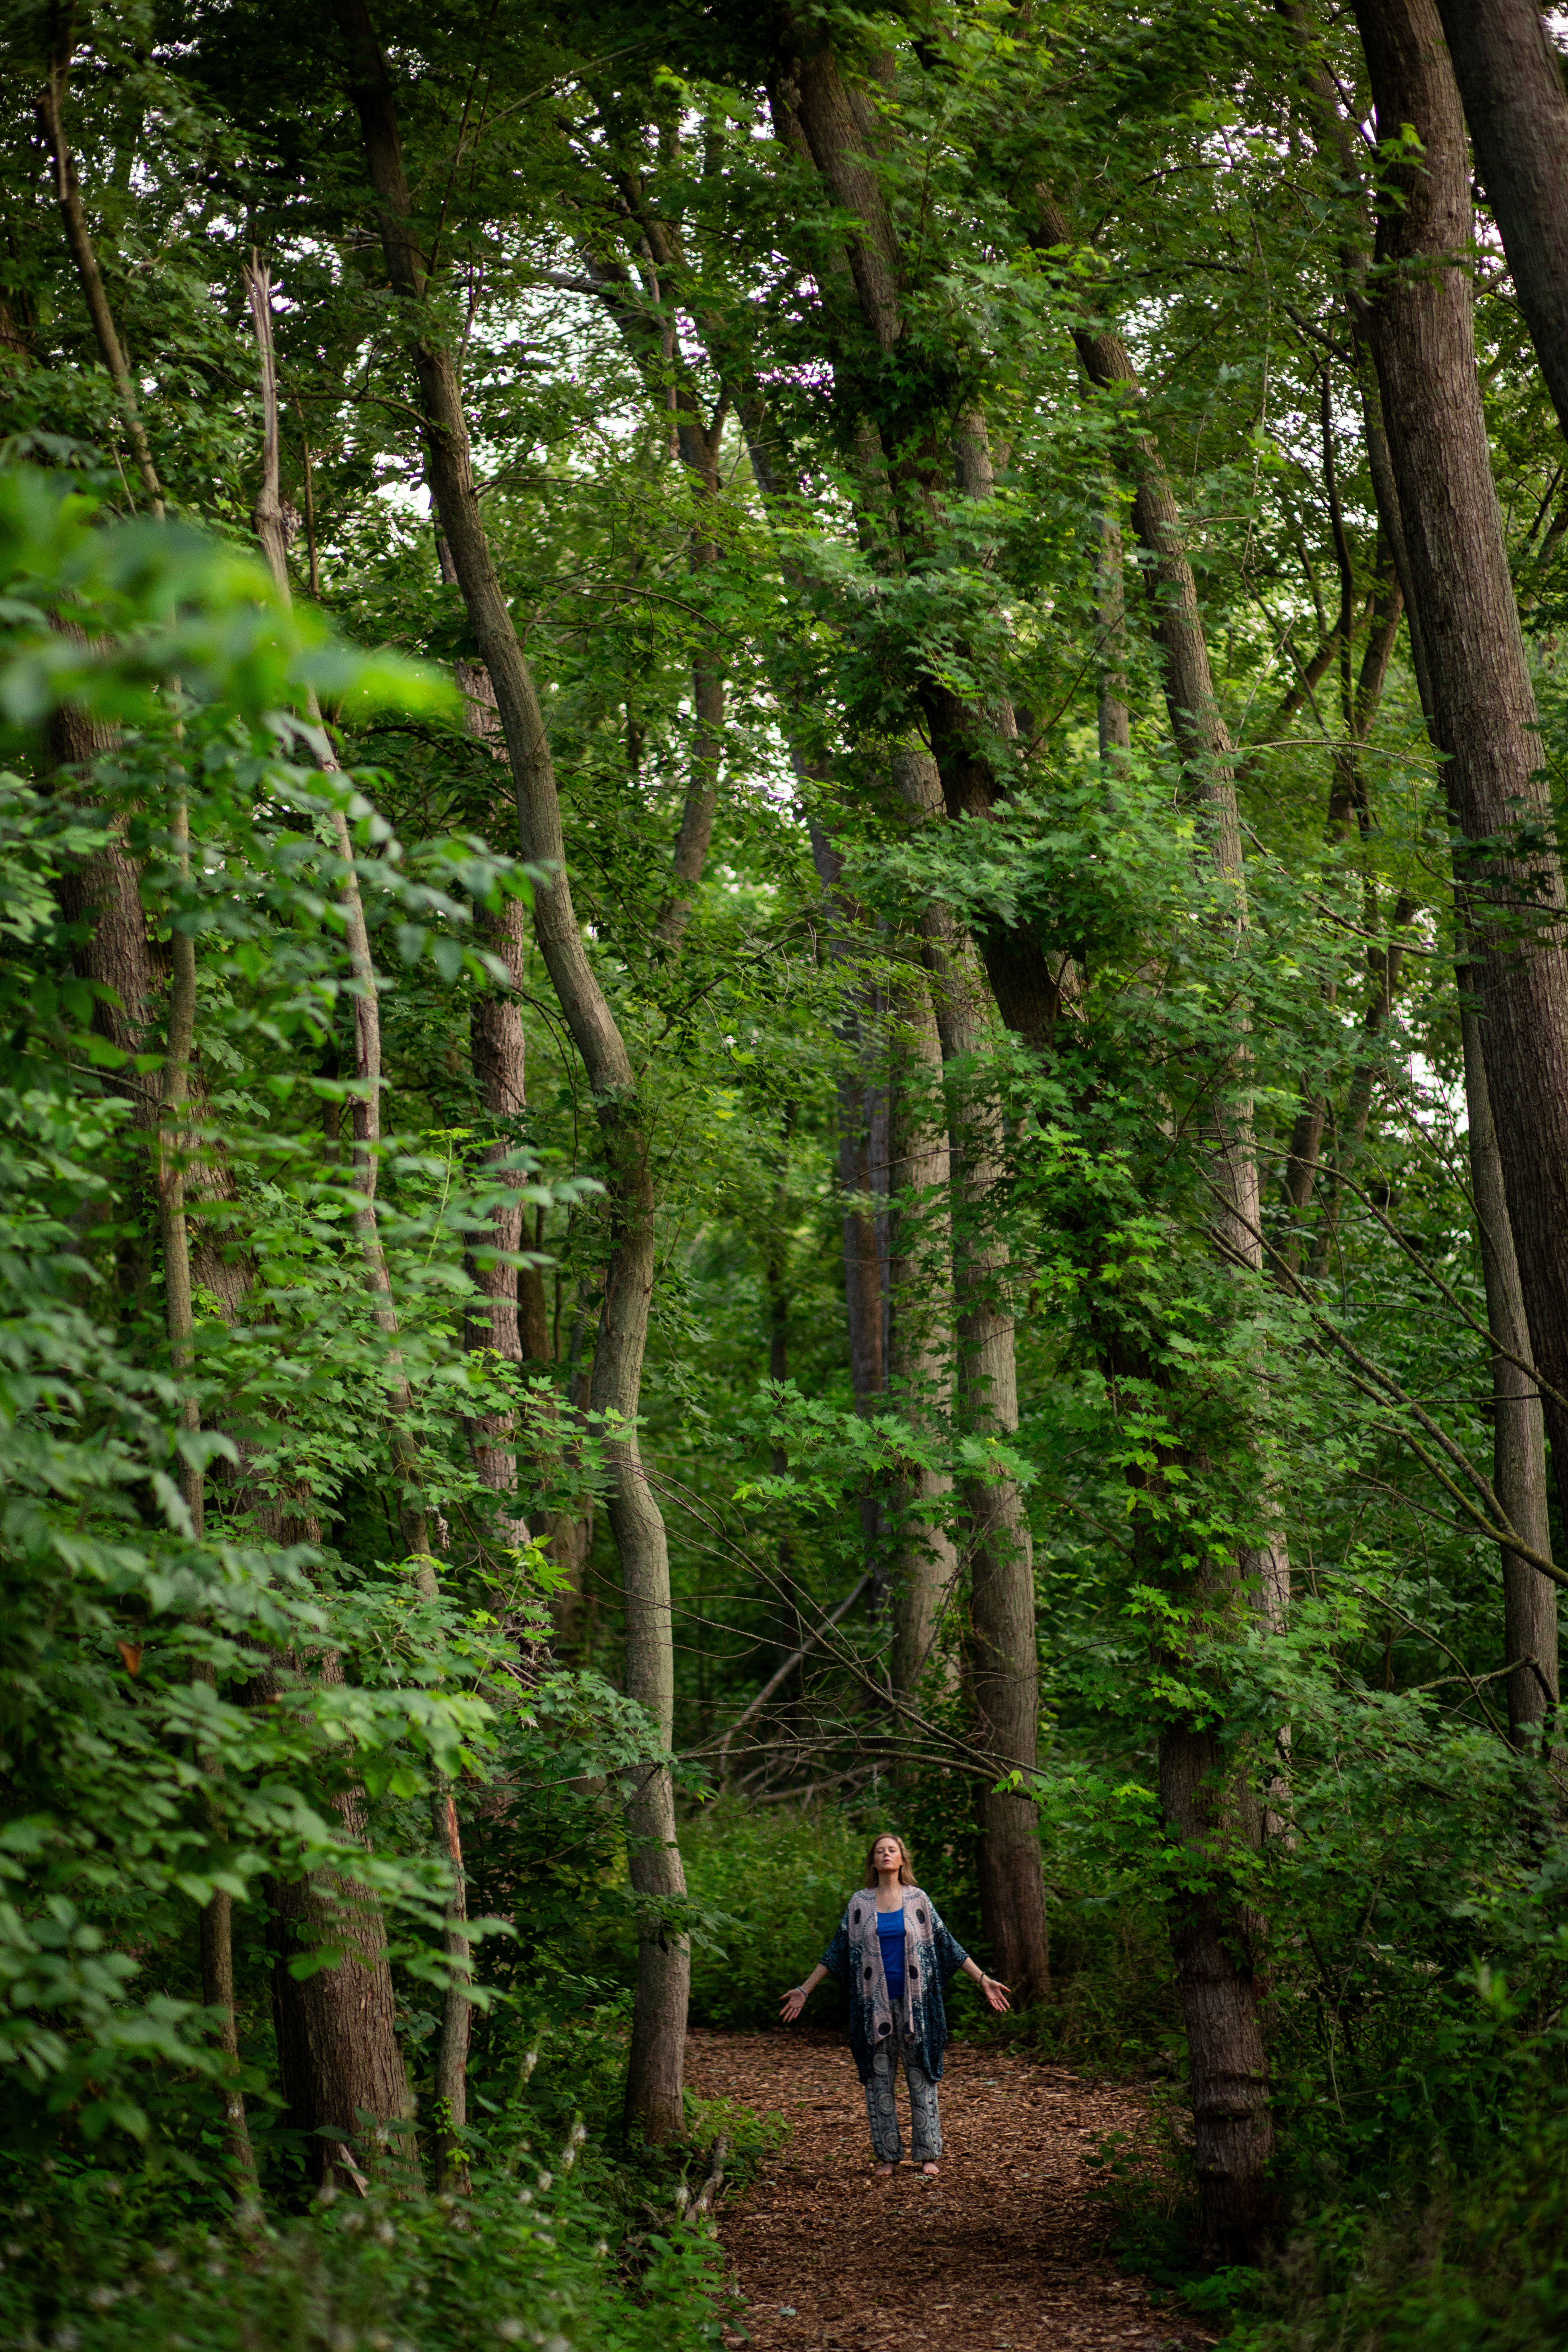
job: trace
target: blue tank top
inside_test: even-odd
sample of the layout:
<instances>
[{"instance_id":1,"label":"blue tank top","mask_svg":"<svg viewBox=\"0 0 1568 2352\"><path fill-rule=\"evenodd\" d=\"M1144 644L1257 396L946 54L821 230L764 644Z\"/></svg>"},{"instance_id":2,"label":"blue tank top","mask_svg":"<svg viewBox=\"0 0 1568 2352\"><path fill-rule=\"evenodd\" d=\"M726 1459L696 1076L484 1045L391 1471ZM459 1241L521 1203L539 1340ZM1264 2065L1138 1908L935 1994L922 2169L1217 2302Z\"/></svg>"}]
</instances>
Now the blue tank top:
<instances>
[{"instance_id":1,"label":"blue tank top","mask_svg":"<svg viewBox=\"0 0 1568 2352\"><path fill-rule=\"evenodd\" d=\"M894 2001L901 2000L904 1990L905 1958L905 1927L902 1907L892 1913L878 1912L877 1924L880 1950L889 1999Z\"/></svg>"}]
</instances>

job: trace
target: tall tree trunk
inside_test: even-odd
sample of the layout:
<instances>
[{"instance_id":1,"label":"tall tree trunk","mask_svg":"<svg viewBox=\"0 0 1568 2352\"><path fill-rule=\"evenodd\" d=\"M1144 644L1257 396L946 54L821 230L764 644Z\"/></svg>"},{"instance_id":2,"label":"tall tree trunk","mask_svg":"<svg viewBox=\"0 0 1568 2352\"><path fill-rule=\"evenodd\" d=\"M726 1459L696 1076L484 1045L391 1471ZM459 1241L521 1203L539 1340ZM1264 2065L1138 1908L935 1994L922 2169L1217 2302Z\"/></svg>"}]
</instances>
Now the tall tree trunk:
<instances>
[{"instance_id":1,"label":"tall tree trunk","mask_svg":"<svg viewBox=\"0 0 1568 2352\"><path fill-rule=\"evenodd\" d=\"M1550 37L1539 0L1436 0L1474 147L1479 174L1500 230L1513 280L1560 424L1568 434L1568 104L1563 57Z\"/></svg>"},{"instance_id":2,"label":"tall tree trunk","mask_svg":"<svg viewBox=\"0 0 1568 2352\"><path fill-rule=\"evenodd\" d=\"M535 929L542 957L594 1091L604 1148L613 1238L590 1394L591 1409L602 1418L611 1522L621 1557L626 1608L627 1693L647 1709L666 1748L672 1737L674 1685L668 1563L664 1525L640 1458L636 1424L655 1269L654 1191L637 1076L585 950L568 882L560 804L544 719L483 529L458 370L452 352L427 330L426 267L413 217L390 79L364 0L337 0L338 20L348 44L350 85L379 206L383 244L394 293L410 308L409 349L421 402L427 473L479 648L495 691L517 795L521 855L553 874L535 903ZM679 2137L684 2126L681 2094L689 1958L688 1940L663 1925L658 1907L685 1895L669 1770L648 1767L626 1811L633 1886L649 1904L639 1937L637 1988L626 2093L627 2117L655 2140Z\"/></svg>"},{"instance_id":3,"label":"tall tree trunk","mask_svg":"<svg viewBox=\"0 0 1568 2352\"><path fill-rule=\"evenodd\" d=\"M979 1791L978 1875L983 1925L999 1973L1022 2008L1049 1991L1049 1935L1037 1803L1028 1786L1038 1762L1038 1661L1032 1545L1023 1494L1014 1478L1004 1476L961 1482L970 1591L969 1673L975 1713L974 1743L991 1759L996 1778ZM1019 1427L1015 1328L1005 1294L1009 1253L995 1230L996 1199L1005 1171L1001 1106L984 1068L993 1043L987 991L973 947L946 908L933 901L921 918L935 1020L948 1086L958 1417L964 1432L1011 1440ZM895 773L907 805L920 822L942 817L942 781L928 758L897 762Z\"/></svg>"},{"instance_id":4,"label":"tall tree trunk","mask_svg":"<svg viewBox=\"0 0 1568 2352\"><path fill-rule=\"evenodd\" d=\"M1262 1926L1240 1901L1224 1860L1226 1843L1262 1827L1224 1786L1223 1748L1211 1726L1178 1719L1163 1725L1159 1738L1161 1801L1168 1825L1200 1867L1172 1906L1173 1945L1191 2058L1197 2165L1207 2244L1237 2259L1255 2252L1267 2217L1265 2170L1274 2145L1261 2004L1263 1979L1253 1959ZM1235 752L1215 694L1195 581L1187 557L1179 507L1154 436L1129 421L1118 451L1133 488L1132 523L1142 553L1152 635L1161 656L1168 714L1215 870L1231 890L1231 921L1241 929L1247 922ZM1214 1236L1222 1257L1243 1274L1261 1272L1260 1194L1249 1108L1244 1099L1215 1127L1211 1174L1218 1203ZM1289 1611L1289 1568L1283 1539L1238 1549L1233 1569L1235 1590L1251 1591L1265 1623L1279 1628ZM1142 396L1137 375L1122 339L1103 327L1074 331L1080 362L1096 389L1122 404ZM1061 211L1044 189L1037 191L1040 244L1065 251L1076 242ZM1226 1596L1206 1594L1205 1604L1226 1614ZM1247 1053L1242 1045L1237 1075L1246 1076Z\"/></svg>"},{"instance_id":5,"label":"tall tree trunk","mask_svg":"<svg viewBox=\"0 0 1568 2352\"><path fill-rule=\"evenodd\" d=\"M347 817L335 807L332 828L342 867L340 896L353 977L356 1088L353 1107L356 1202L354 1224L376 1323L392 1344L387 1358L390 1439L399 1483L399 1518L422 1597L435 1600L438 1593L416 1441L412 1432L412 1397L397 1346L398 1320L375 1205L381 1139L382 1037L379 1013L379 977L374 968ZM463 1861L455 1805L447 1784L438 1780L432 1793L432 1822L438 1848L452 1874L444 1938L449 1969L437 2063L437 2115L433 2137L437 2186L468 2186L459 2136L466 2123L466 2073L470 2028L468 1944L463 1931L467 1912ZM260 366L265 426L263 477L255 525L280 599L292 602L279 498L279 415L268 271L253 259L246 273ZM313 688L310 696L310 716L321 724ZM336 759L328 749L323 759L328 772L336 772Z\"/></svg>"},{"instance_id":6,"label":"tall tree trunk","mask_svg":"<svg viewBox=\"0 0 1568 2352\"><path fill-rule=\"evenodd\" d=\"M507 964L510 983L508 992L491 987L475 1000L470 1013L470 1052L475 1085L482 1107L499 1130L483 1150L481 1163L499 1168L516 1151L516 1125L526 1109L526 1044L515 996L523 980L525 912L520 900L509 898L500 914L483 926L484 943ZM479 1295L468 1315L468 1345L476 1349L489 1349L512 1368L548 1353L542 1286L537 1267L519 1268L504 1261L523 1248L525 1204L516 1191L490 1212L489 1228L468 1235L470 1274ZM512 1495L517 1484L514 1414L504 1412L481 1416L472 1424L471 1440L479 1475L493 1492ZM499 1254L487 1264L478 1254L481 1249Z\"/></svg>"},{"instance_id":7,"label":"tall tree trunk","mask_svg":"<svg viewBox=\"0 0 1568 2352\"><path fill-rule=\"evenodd\" d=\"M476 999L470 1015L470 1058L478 1097L489 1117L506 1124L521 1118L526 1108L526 1042L519 1005L526 958L526 921L521 902L509 897L498 914L482 913L476 926L487 949L505 964L509 980ZM481 1297L495 1303L470 1318L473 1346L489 1346L511 1361L545 1361L552 1357L542 1275L537 1264L517 1268L470 1264ZM504 762L505 746L493 688L484 665L458 658L453 671L464 698L466 730ZM515 1484L515 1457L493 1442L510 1431L488 1430L480 1423L475 1461L486 1484L510 1491ZM492 1213L492 1244L509 1255L523 1247L523 1210L521 1202L500 1204ZM436 535L438 565L444 584L458 585L449 548L439 530ZM503 1136L486 1148L486 1162L495 1164L508 1156L512 1145Z\"/></svg>"},{"instance_id":8,"label":"tall tree trunk","mask_svg":"<svg viewBox=\"0 0 1568 2352\"><path fill-rule=\"evenodd\" d=\"M1131 717L1128 703L1124 547L1119 510L1108 503L1101 508L1097 563L1096 619L1098 647L1097 730L1100 756L1108 766L1121 768L1131 749Z\"/></svg>"},{"instance_id":9,"label":"tall tree trunk","mask_svg":"<svg viewBox=\"0 0 1568 2352\"><path fill-rule=\"evenodd\" d=\"M375 1899L365 1890L332 1876L320 1882L263 1882L273 1924L268 1935L275 1955L273 2000L281 2080L291 2122L309 2137L310 2158L318 2179L332 2168L331 2148L315 2135L323 2123L354 2137L360 2108L382 2124L406 2112L406 2084L396 2041L393 1993ZM94 1006L111 1041L129 1053L143 1053L166 982L155 965L134 862L115 842L93 857L65 892L67 917L91 924L79 957L83 974L113 991ZM226 1320L236 1320L255 1268L211 1248L205 1265L201 1244L192 1246L192 1278L216 1296ZM106 747L79 713L58 712L51 728L51 748L63 763L84 767ZM290 1953L344 1939L351 1943L353 1958L300 1981L287 1969ZM221 2005L223 1966L219 1922L204 1927L204 1978L209 2002ZM203 1192L209 1198L233 1192L226 1169L203 1168ZM150 1097L140 1087L132 1093L133 1117L145 1128L153 1117ZM289 1540L276 1511L263 1506L258 1514L271 1539ZM363 1817L351 1800L339 1806L352 1834L363 1832ZM193 1171L184 1171L187 1222Z\"/></svg>"},{"instance_id":10,"label":"tall tree trunk","mask_svg":"<svg viewBox=\"0 0 1568 2352\"><path fill-rule=\"evenodd\" d=\"M1376 332L1381 324L1367 297L1366 247L1347 230L1341 237L1341 256L1354 334L1377 372L1369 384L1363 371L1367 449L1380 522L1404 600L1418 692L1434 748L1442 757L1446 738L1438 705L1455 713L1454 638L1462 617L1480 623L1482 641L1503 641L1503 675L1519 677L1496 585L1499 522L1486 456L1474 374L1473 333L1458 268L1436 311L1430 362L1446 379L1436 405L1447 417L1455 447L1468 455L1457 512L1443 490L1447 550L1460 532L1478 534L1486 583L1466 616L1448 602L1434 619L1423 613L1422 595L1442 551L1424 534L1420 571L1402 505L1402 478L1418 474L1420 452L1405 448L1403 475L1396 473L1394 447L1427 428L1431 401L1420 402L1415 416L1385 416L1386 383ZM1460 971L1469 1150L1490 1328L1498 1346L1529 1360L1531 1340L1482 1041L1484 972ZM1517 1533L1549 1558L1541 1393L1527 1373L1494 1353L1494 1490ZM1434 51L1429 20L1394 28L1382 81L1390 121L1405 102L1398 62L1402 52L1440 133L1436 185L1427 191L1440 239L1458 250L1458 215L1468 203L1458 185L1456 122L1446 67ZM1301 49L1303 87L1321 147L1345 185L1363 190L1354 215L1364 239L1370 240L1370 202L1364 194L1363 154L1342 110L1338 89L1313 48L1311 28L1297 0L1275 0ZM1503 1550L1505 1662L1528 1655L1541 1658L1542 1680L1554 1691L1557 1643L1555 1589L1525 1561ZM1549 1712L1546 1693L1529 1668L1509 1675L1510 1732ZM1394 340L1404 346L1403 376L1420 385L1422 320L1406 317ZM1520 729L1505 727L1501 776L1490 785L1494 798L1507 799L1509 772L1518 774ZM1444 759L1444 780L1455 831L1466 834L1454 761ZM1461 842L1453 857L1460 925L1464 925L1470 860ZM1433 627L1448 650L1435 663L1429 639ZM1416 247L1435 228L1431 220L1413 231ZM1484 778L1489 758L1471 756Z\"/></svg>"},{"instance_id":11,"label":"tall tree trunk","mask_svg":"<svg viewBox=\"0 0 1568 2352\"><path fill-rule=\"evenodd\" d=\"M1463 849L1459 862L1480 977L1480 1013L1490 1098L1535 1364L1551 1389L1568 1391L1568 955L1564 943L1564 890L1549 794L1540 771L1535 705L1509 570L1475 360L1468 261L1472 229L1464 123L1434 0L1358 0L1356 13L1372 80L1380 139L1396 144L1409 125L1421 149L1384 172L1370 324L1396 493L1425 698ZM1568 1460L1568 1412L1543 1389L1545 1420L1555 1460Z\"/></svg>"},{"instance_id":12,"label":"tall tree trunk","mask_svg":"<svg viewBox=\"0 0 1568 2352\"><path fill-rule=\"evenodd\" d=\"M858 1413L869 1414L883 1391L885 1376L883 1273L876 1215L868 1205L873 1193L872 1132L873 1086L869 1036L872 991L851 969L854 939L865 923L865 915L843 887L843 856L816 816L809 824L814 862L827 912L828 958L842 972L842 994L835 1026L841 1057L837 1087L837 1181L841 1201L846 1317L852 1391ZM859 1498L863 1556L869 1582L869 1614L877 1616L886 1581L880 1557L880 1503L874 1487L868 1485ZM799 783L821 782L799 751L791 751Z\"/></svg>"},{"instance_id":13,"label":"tall tree trunk","mask_svg":"<svg viewBox=\"0 0 1568 2352\"><path fill-rule=\"evenodd\" d=\"M889 1400L917 1434L942 1443L951 1419L952 1378L952 1264L949 1150L941 1092L941 1052L928 981L922 970L895 992L889 1041ZM893 1620L891 1685L895 1696L914 1698L929 1668L957 1581L958 1554L944 1523L952 1481L943 1472L912 1465L889 1499L898 1552L890 1566Z\"/></svg>"},{"instance_id":14,"label":"tall tree trunk","mask_svg":"<svg viewBox=\"0 0 1568 2352\"><path fill-rule=\"evenodd\" d=\"M1461 1010L1470 1169L1489 1327L1499 1349L1492 1360L1493 1487L1510 1528L1541 1557L1552 1557L1543 1417L1537 1384L1517 1359L1530 1360L1529 1335L1488 1085L1481 1022L1468 991L1464 991ZM1560 1692L1557 1589L1527 1561L1505 1549L1501 1554L1504 1650L1510 1736L1516 1743L1555 1713ZM1468 975L1460 969L1461 990Z\"/></svg>"}]
</instances>

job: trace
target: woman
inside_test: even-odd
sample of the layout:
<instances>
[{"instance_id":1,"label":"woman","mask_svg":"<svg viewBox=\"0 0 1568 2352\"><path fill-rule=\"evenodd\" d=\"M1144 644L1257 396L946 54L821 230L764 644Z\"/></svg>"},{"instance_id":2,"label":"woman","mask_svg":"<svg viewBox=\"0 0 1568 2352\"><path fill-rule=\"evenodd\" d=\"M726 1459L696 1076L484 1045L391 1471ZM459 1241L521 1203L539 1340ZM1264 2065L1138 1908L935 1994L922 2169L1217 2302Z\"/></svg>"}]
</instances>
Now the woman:
<instances>
[{"instance_id":1,"label":"woman","mask_svg":"<svg viewBox=\"0 0 1568 2352\"><path fill-rule=\"evenodd\" d=\"M898 2066L903 2063L910 2104L912 2160L927 2177L935 2177L942 2150L937 2086L942 2074L947 2031L942 1987L959 1968L975 1981L994 2011L1008 2011L1007 1989L985 1975L952 1936L928 1896L915 1881L908 1849L897 1836L885 1832L872 1842L862 1894L851 1898L828 1949L806 1979L783 1996L781 2013L784 2023L795 2021L818 1982L831 1973L849 1996L851 2051L865 2091L877 2178L890 2178L903 2153L894 2093Z\"/></svg>"}]
</instances>

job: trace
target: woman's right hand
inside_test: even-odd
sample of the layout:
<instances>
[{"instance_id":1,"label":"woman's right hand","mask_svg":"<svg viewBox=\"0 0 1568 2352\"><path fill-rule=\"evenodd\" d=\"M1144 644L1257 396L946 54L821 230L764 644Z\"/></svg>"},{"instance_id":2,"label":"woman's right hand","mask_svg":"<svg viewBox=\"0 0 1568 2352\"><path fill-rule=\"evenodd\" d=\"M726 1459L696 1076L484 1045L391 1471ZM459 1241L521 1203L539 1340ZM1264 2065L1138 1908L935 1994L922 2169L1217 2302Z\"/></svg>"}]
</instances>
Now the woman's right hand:
<instances>
[{"instance_id":1,"label":"woman's right hand","mask_svg":"<svg viewBox=\"0 0 1568 2352\"><path fill-rule=\"evenodd\" d=\"M807 1997L803 1986L795 1986L782 1997L781 2009L782 2021L787 2024L796 2021L804 2010Z\"/></svg>"}]
</instances>

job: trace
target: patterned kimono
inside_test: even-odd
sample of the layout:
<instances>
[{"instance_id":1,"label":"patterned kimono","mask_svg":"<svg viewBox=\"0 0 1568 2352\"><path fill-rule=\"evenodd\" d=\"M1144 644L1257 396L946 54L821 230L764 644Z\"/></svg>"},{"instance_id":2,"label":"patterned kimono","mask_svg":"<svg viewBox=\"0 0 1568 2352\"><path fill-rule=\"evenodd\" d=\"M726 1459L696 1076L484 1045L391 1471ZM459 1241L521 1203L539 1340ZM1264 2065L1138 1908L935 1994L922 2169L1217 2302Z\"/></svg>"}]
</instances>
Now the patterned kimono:
<instances>
[{"instance_id":1,"label":"patterned kimono","mask_svg":"<svg viewBox=\"0 0 1568 2352\"><path fill-rule=\"evenodd\" d=\"M915 2062L934 2083L942 2078L947 2032L942 1986L963 1966L968 1955L946 1927L930 1897L918 1885L901 1888L905 1934L905 1989L896 2017L889 2000L877 1924L877 1895L874 1888L854 1894L821 1963L848 1994L850 2045L861 2083L870 2084L878 2052Z\"/></svg>"}]
</instances>

